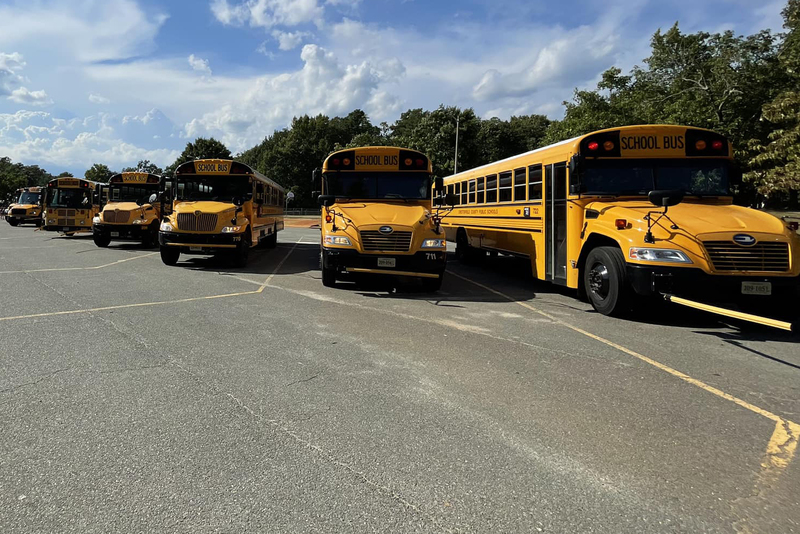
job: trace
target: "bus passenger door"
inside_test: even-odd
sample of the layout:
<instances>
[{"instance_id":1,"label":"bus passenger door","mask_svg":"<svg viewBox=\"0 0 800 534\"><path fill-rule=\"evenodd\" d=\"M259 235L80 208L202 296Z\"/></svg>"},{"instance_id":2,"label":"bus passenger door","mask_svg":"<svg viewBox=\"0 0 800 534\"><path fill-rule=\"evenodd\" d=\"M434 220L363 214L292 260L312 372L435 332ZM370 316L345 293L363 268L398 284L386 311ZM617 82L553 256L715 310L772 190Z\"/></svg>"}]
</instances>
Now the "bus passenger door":
<instances>
[{"instance_id":1,"label":"bus passenger door","mask_svg":"<svg viewBox=\"0 0 800 534\"><path fill-rule=\"evenodd\" d=\"M545 246L546 280L562 285L567 285L567 181L566 162L545 166L546 197L545 202Z\"/></svg>"}]
</instances>

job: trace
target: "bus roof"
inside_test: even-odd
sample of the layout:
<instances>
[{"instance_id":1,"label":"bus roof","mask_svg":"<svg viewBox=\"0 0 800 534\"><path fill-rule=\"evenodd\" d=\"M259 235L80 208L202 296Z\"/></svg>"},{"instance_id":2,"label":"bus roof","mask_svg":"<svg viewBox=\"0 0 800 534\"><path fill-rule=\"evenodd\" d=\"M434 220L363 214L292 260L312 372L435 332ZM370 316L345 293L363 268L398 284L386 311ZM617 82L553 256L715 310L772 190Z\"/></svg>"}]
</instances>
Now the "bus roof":
<instances>
[{"instance_id":1,"label":"bus roof","mask_svg":"<svg viewBox=\"0 0 800 534\"><path fill-rule=\"evenodd\" d=\"M432 165L430 159L422 152L417 150L394 146L367 146L343 149L333 152L323 162L323 172L336 171L372 172L379 171L403 171L432 172Z\"/></svg>"},{"instance_id":2,"label":"bus roof","mask_svg":"<svg viewBox=\"0 0 800 534\"><path fill-rule=\"evenodd\" d=\"M112 175L108 183L113 184L126 183L124 184L156 185L160 184L162 177L156 174L141 172L134 172L123 172Z\"/></svg>"},{"instance_id":3,"label":"bus roof","mask_svg":"<svg viewBox=\"0 0 800 534\"><path fill-rule=\"evenodd\" d=\"M198 159L192 161L186 162L178 166L175 171L175 176L184 175L250 175L262 182L267 183L284 192L283 186L255 170L248 165L234 160L226 159Z\"/></svg>"},{"instance_id":4,"label":"bus roof","mask_svg":"<svg viewBox=\"0 0 800 534\"><path fill-rule=\"evenodd\" d=\"M610 128L595 131L523 153L506 158L502 160L494 161L478 167L466 170L454 175L450 175L444 178L447 180L463 177L473 173L478 173L483 169L510 162L519 158L523 158L550 150L559 147L565 148L571 144L576 152L580 146L582 141L590 137L603 134L618 133L622 134L630 132L659 130L666 131L683 131L692 130L698 132L705 132L712 135L722 137L721 135L711 130L680 125L648 124L650 125L633 125Z\"/></svg>"}]
</instances>

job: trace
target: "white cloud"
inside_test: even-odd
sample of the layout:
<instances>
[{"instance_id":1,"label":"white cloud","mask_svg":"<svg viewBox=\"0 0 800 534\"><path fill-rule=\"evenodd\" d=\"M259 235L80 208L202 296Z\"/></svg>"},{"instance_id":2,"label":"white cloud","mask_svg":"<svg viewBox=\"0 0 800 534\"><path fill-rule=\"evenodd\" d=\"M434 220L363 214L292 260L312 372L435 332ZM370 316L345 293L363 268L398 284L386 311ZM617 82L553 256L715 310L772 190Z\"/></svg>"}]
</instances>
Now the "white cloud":
<instances>
[{"instance_id":1,"label":"white cloud","mask_svg":"<svg viewBox=\"0 0 800 534\"><path fill-rule=\"evenodd\" d=\"M298 47L302 43L304 39L311 35L307 32L285 32L278 30L274 30L271 35L278 41L280 50L288 51Z\"/></svg>"},{"instance_id":2,"label":"white cloud","mask_svg":"<svg viewBox=\"0 0 800 534\"><path fill-rule=\"evenodd\" d=\"M109 104L110 100L109 99L97 94L90 93L88 97L88 100L93 103L98 104Z\"/></svg>"},{"instance_id":3,"label":"white cloud","mask_svg":"<svg viewBox=\"0 0 800 534\"><path fill-rule=\"evenodd\" d=\"M29 90L25 87L21 87L12 91L12 92L8 99L19 104L25 104L37 106L45 106L53 103L44 90L32 91Z\"/></svg>"},{"instance_id":4,"label":"white cloud","mask_svg":"<svg viewBox=\"0 0 800 534\"><path fill-rule=\"evenodd\" d=\"M197 57L192 53L188 58L188 62L192 69L196 71L201 72L210 76L212 73L211 69L210 69L208 60Z\"/></svg>"},{"instance_id":5,"label":"white cloud","mask_svg":"<svg viewBox=\"0 0 800 534\"><path fill-rule=\"evenodd\" d=\"M4 53L0 53L0 95L9 95L16 88L25 82L25 78L19 73L26 65L21 54L16 52L10 54Z\"/></svg>"},{"instance_id":6,"label":"white cloud","mask_svg":"<svg viewBox=\"0 0 800 534\"><path fill-rule=\"evenodd\" d=\"M216 109L188 122L184 134L188 138L204 135L213 135L219 138L233 150L240 150L248 148L276 129L284 127L297 115L322 113L334 116L347 114L354 109L361 107L371 114L398 113L400 105L397 97L378 88L388 77L381 69L367 62L347 65L341 64L334 54L316 45L305 45L300 53L304 66L295 72L256 78L246 85L247 91L230 94L227 101ZM403 69L399 62L390 64L390 75L396 76Z\"/></svg>"},{"instance_id":7,"label":"white cloud","mask_svg":"<svg viewBox=\"0 0 800 534\"><path fill-rule=\"evenodd\" d=\"M317 0L247 0L243 2L231 4L226 0L212 0L211 9L218 21L226 25L239 26L247 24L252 27L270 29L279 26L291 27L309 23L313 23L319 26L323 23L324 8L320 6Z\"/></svg>"}]
</instances>

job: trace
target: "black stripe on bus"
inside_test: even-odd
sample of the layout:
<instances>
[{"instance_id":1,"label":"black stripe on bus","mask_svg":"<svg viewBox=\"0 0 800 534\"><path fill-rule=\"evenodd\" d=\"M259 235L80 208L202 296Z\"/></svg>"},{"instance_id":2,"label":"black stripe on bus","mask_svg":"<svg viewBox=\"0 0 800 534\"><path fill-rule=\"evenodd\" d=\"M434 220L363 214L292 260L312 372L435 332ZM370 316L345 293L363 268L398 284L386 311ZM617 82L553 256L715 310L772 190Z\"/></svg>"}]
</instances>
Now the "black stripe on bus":
<instances>
[{"instance_id":1,"label":"black stripe on bus","mask_svg":"<svg viewBox=\"0 0 800 534\"><path fill-rule=\"evenodd\" d=\"M446 215L445 218L486 218L490 219L519 220L542 220L542 216L523 217L525 216L498 216L482 215L478 216L464 215Z\"/></svg>"},{"instance_id":2,"label":"black stripe on bus","mask_svg":"<svg viewBox=\"0 0 800 534\"><path fill-rule=\"evenodd\" d=\"M530 229L520 228L498 227L490 226L468 225L463 225L460 227L469 228L492 229L510 231L527 232L538 233L542 233L542 229Z\"/></svg>"}]
</instances>

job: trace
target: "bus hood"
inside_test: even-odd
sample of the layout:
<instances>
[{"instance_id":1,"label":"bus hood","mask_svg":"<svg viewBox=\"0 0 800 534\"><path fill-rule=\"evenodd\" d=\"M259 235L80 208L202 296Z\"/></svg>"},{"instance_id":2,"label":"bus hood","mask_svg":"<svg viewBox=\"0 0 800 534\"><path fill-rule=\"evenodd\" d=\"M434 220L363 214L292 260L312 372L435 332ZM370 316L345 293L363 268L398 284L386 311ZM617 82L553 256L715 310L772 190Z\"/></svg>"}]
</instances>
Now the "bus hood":
<instances>
[{"instance_id":1,"label":"bus hood","mask_svg":"<svg viewBox=\"0 0 800 534\"><path fill-rule=\"evenodd\" d=\"M231 203L227 202L209 201L182 201L177 204L174 209L175 214L193 213L197 212L211 214L221 214L226 212L235 210L235 206Z\"/></svg>"},{"instance_id":2,"label":"bus hood","mask_svg":"<svg viewBox=\"0 0 800 534\"><path fill-rule=\"evenodd\" d=\"M400 226L412 227L419 222L428 220L431 212L423 206L399 203L388 203L372 202L365 203L337 205L335 210L352 221L353 225L359 228L372 225L387 225L392 224Z\"/></svg>"},{"instance_id":3,"label":"bus hood","mask_svg":"<svg viewBox=\"0 0 800 534\"><path fill-rule=\"evenodd\" d=\"M140 207L139 205L134 202L113 202L113 201L106 204L103 211L112 211L116 210L121 211L130 211L139 210L148 206L148 204L145 204Z\"/></svg>"},{"instance_id":4,"label":"bus hood","mask_svg":"<svg viewBox=\"0 0 800 534\"><path fill-rule=\"evenodd\" d=\"M11 204L6 208L10 210L13 209L34 209L39 207L38 205L34 204Z\"/></svg>"},{"instance_id":5,"label":"bus hood","mask_svg":"<svg viewBox=\"0 0 800 534\"><path fill-rule=\"evenodd\" d=\"M686 201L668 209L667 215L676 225L689 234L698 235L721 232L751 232L768 234L787 235L788 230L783 221L769 214L752 209L731 205L716 205ZM597 210L600 214L599 218L613 220L626 218L631 225L647 230L647 221L643 219L649 212L654 212L653 217L656 221L664 208L658 208L645 200L606 202L601 201L589 203L585 210ZM665 216L658 225L668 229L671 224ZM658 227L654 227L655 234Z\"/></svg>"}]
</instances>

